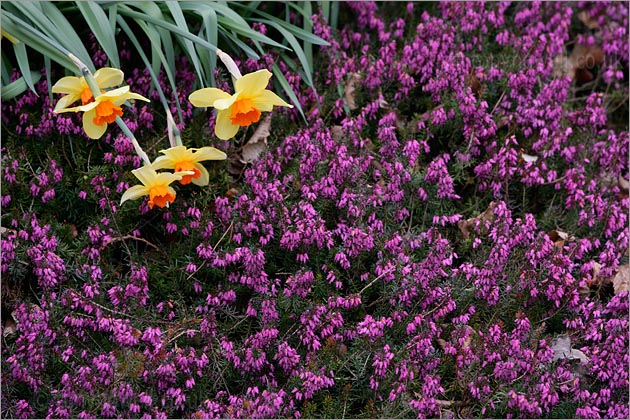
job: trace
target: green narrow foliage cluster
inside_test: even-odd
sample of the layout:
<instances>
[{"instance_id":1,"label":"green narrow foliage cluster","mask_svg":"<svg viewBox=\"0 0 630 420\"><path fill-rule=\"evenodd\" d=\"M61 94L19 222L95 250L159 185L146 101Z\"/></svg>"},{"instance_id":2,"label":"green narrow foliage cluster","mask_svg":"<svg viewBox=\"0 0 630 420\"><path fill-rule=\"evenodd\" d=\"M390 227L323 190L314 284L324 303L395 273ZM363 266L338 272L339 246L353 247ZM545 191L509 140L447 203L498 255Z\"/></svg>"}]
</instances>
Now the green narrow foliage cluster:
<instances>
[{"instance_id":1,"label":"green narrow foliage cluster","mask_svg":"<svg viewBox=\"0 0 630 420\"><path fill-rule=\"evenodd\" d=\"M28 89L35 91L34 85L41 77L41 73L31 68L43 56L46 73L50 73L51 59L72 73L76 72L75 64L66 56L70 52L86 64L91 71L95 71L94 65L87 51L85 42L91 32L113 67L120 68L121 61L116 38L122 33L129 39L151 75L153 83L166 107L166 101L157 77L162 69L174 94L175 104L181 117L181 106L177 95L175 58L184 53L197 74L197 87L215 86L216 48L238 56L257 59L271 48L277 50L281 59L291 68L299 68L302 78L309 87L313 88L313 45L328 45L325 41L312 34L312 7L310 2L287 3L283 14L271 13L262 9L281 7L275 4L266 5L262 2L196 2L192 1L172 2L149 1L137 2L16 2L2 2L0 9L3 32L17 40L12 46L12 56L2 51L2 99L7 100L16 97ZM279 77L278 82L283 91L303 115L295 94L287 81ZM263 23L275 30L276 40L251 28L254 22ZM22 77L11 82L11 69L18 69ZM301 27L291 22L291 11L303 22ZM327 12L333 14L338 7L324 2ZM150 46L150 51L145 51L143 45L145 39Z\"/></svg>"}]
</instances>

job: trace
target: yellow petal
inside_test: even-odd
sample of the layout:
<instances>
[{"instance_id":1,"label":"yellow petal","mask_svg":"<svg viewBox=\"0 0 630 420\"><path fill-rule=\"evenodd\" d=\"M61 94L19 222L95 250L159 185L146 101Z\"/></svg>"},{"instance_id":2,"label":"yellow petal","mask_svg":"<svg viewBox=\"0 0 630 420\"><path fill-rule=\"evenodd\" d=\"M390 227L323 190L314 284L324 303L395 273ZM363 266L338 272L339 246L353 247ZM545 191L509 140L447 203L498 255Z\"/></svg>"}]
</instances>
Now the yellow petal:
<instances>
[{"instance_id":1,"label":"yellow petal","mask_svg":"<svg viewBox=\"0 0 630 420\"><path fill-rule=\"evenodd\" d=\"M128 200L134 200L146 195L149 195L149 189L142 185L136 185L131 187L125 191L121 198L120 204Z\"/></svg>"},{"instance_id":2,"label":"yellow petal","mask_svg":"<svg viewBox=\"0 0 630 420\"><path fill-rule=\"evenodd\" d=\"M139 94L132 92L130 92L124 96L126 96L126 99L133 99L142 100L148 102L150 102L151 101L147 98Z\"/></svg>"},{"instance_id":3,"label":"yellow petal","mask_svg":"<svg viewBox=\"0 0 630 420\"><path fill-rule=\"evenodd\" d=\"M119 85L123 82L124 78L124 74L121 70L113 68L107 67L98 70L94 73L94 77L98 86L101 88L109 88L114 86Z\"/></svg>"},{"instance_id":4,"label":"yellow petal","mask_svg":"<svg viewBox=\"0 0 630 420\"><path fill-rule=\"evenodd\" d=\"M272 110L273 106L283 106L293 108L293 106L287 103L283 100L277 95L273 92L268 90L262 90L259 94L252 98L252 105L256 108L263 112Z\"/></svg>"},{"instance_id":5,"label":"yellow petal","mask_svg":"<svg viewBox=\"0 0 630 420\"><path fill-rule=\"evenodd\" d=\"M211 147L203 147L198 149L191 149L195 151L192 161L195 162L199 162L207 160L223 160L227 158L227 155L223 152L215 148Z\"/></svg>"},{"instance_id":6,"label":"yellow petal","mask_svg":"<svg viewBox=\"0 0 630 420\"><path fill-rule=\"evenodd\" d=\"M231 113L230 109L226 109L218 112L217 118L215 124L215 135L219 138L223 140L228 140L234 137L238 131L239 126L233 124L229 117Z\"/></svg>"},{"instance_id":7,"label":"yellow petal","mask_svg":"<svg viewBox=\"0 0 630 420\"><path fill-rule=\"evenodd\" d=\"M76 112L85 112L90 111L95 108L100 103L95 101L88 104L69 108L57 109L54 110L55 113Z\"/></svg>"},{"instance_id":8,"label":"yellow petal","mask_svg":"<svg viewBox=\"0 0 630 420\"><path fill-rule=\"evenodd\" d=\"M154 168L146 165L139 168L131 171L134 176L141 181L144 186L150 187L156 184L157 174Z\"/></svg>"},{"instance_id":9,"label":"yellow petal","mask_svg":"<svg viewBox=\"0 0 630 420\"><path fill-rule=\"evenodd\" d=\"M175 163L171 157L167 156L158 156L152 163L152 167L156 170L167 168L170 169L174 169Z\"/></svg>"},{"instance_id":10,"label":"yellow petal","mask_svg":"<svg viewBox=\"0 0 630 420\"><path fill-rule=\"evenodd\" d=\"M265 69L251 73L247 74L240 78L235 81L235 88L237 92L245 94L247 96L252 95L266 88L271 77L272 73Z\"/></svg>"},{"instance_id":11,"label":"yellow petal","mask_svg":"<svg viewBox=\"0 0 630 420\"><path fill-rule=\"evenodd\" d=\"M226 99L232 96L228 93L216 88L204 88L193 92L189 96L189 100L194 106L199 107L213 107L216 100L222 99Z\"/></svg>"},{"instance_id":12,"label":"yellow petal","mask_svg":"<svg viewBox=\"0 0 630 420\"><path fill-rule=\"evenodd\" d=\"M156 183L162 184L167 186L173 182L181 180L184 176L188 175L192 175L195 173L192 171L180 171L182 172L168 173L163 172L157 174ZM174 194L174 189L173 192Z\"/></svg>"},{"instance_id":13,"label":"yellow petal","mask_svg":"<svg viewBox=\"0 0 630 420\"><path fill-rule=\"evenodd\" d=\"M192 178L192 183L199 186L205 186L209 184L209 174L205 167L202 164L198 163L194 163L195 168L199 170L200 174L200 178Z\"/></svg>"},{"instance_id":14,"label":"yellow petal","mask_svg":"<svg viewBox=\"0 0 630 420\"><path fill-rule=\"evenodd\" d=\"M59 99L56 104L54 110L54 112L59 112L60 109L66 108L75 102L80 99L80 95L74 94L68 94Z\"/></svg>"},{"instance_id":15,"label":"yellow petal","mask_svg":"<svg viewBox=\"0 0 630 420\"><path fill-rule=\"evenodd\" d=\"M101 95L99 95L96 99L103 97L107 98L110 100L113 98L119 97L129 93L129 86L124 86L108 91L107 91Z\"/></svg>"},{"instance_id":16,"label":"yellow petal","mask_svg":"<svg viewBox=\"0 0 630 420\"><path fill-rule=\"evenodd\" d=\"M83 122L83 127L85 132L90 138L95 139L99 139L105 132L107 128L108 124L96 125L93 121L96 116L96 110L92 109L84 113L82 118Z\"/></svg>"},{"instance_id":17,"label":"yellow petal","mask_svg":"<svg viewBox=\"0 0 630 420\"><path fill-rule=\"evenodd\" d=\"M230 108L238 98L239 94L238 93L233 95L228 98L216 100L214 103L214 107L218 110L226 110Z\"/></svg>"},{"instance_id":18,"label":"yellow petal","mask_svg":"<svg viewBox=\"0 0 630 420\"><path fill-rule=\"evenodd\" d=\"M52 93L73 94L81 95L80 94L83 88L80 77L67 76L62 78L55 83L52 88Z\"/></svg>"}]
</instances>

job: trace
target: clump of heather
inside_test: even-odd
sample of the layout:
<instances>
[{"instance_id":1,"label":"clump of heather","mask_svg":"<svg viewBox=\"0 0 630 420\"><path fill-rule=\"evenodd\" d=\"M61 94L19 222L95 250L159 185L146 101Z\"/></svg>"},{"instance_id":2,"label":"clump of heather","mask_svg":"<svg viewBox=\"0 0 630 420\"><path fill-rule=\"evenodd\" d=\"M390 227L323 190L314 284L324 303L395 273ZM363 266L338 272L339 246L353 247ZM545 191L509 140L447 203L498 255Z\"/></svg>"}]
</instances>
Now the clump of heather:
<instances>
[{"instance_id":1,"label":"clump of heather","mask_svg":"<svg viewBox=\"0 0 630 420\"><path fill-rule=\"evenodd\" d=\"M183 136L195 146L215 145L232 158L208 164L211 186L182 189L170 207L149 209L146 201L118 203L129 184L129 171L142 165L129 140L115 130L99 141L87 140L75 118L53 115L44 83L37 84L42 93L3 102L2 199L3 415L16 417L115 418L282 418L337 417L628 418L628 408L628 209L628 126L619 124L615 98L628 94L627 3L355 3L341 4L341 27L334 31L319 12L312 16L315 33L331 43L317 51L316 89L307 89L298 71L280 68L305 109L306 124L295 109L274 111L267 149L246 165L237 159L254 126L230 143L213 139L213 113L193 112L186 99L195 74L183 58L179 70ZM605 59L588 69L596 76L586 84L557 69L558 57L568 57L575 43L600 45ZM144 104L128 120L148 150L164 148L163 112ZM127 82L141 94L149 96L148 75L131 68ZM246 72L273 66L274 51L261 59L238 62ZM228 90L226 75L217 71L217 85Z\"/></svg>"}]
</instances>

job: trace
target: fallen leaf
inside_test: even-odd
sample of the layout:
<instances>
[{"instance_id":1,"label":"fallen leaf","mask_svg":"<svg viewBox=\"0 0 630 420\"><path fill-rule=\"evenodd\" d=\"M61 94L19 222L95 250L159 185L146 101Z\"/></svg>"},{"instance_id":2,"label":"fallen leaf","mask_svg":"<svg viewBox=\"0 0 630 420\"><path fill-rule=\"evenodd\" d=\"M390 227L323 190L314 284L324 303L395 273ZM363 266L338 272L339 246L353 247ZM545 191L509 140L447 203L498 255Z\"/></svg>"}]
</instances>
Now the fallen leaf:
<instances>
[{"instance_id":1,"label":"fallen leaf","mask_svg":"<svg viewBox=\"0 0 630 420\"><path fill-rule=\"evenodd\" d=\"M538 160L538 156L528 155L530 154L521 153L521 158L526 162L535 162Z\"/></svg>"},{"instance_id":2,"label":"fallen leaf","mask_svg":"<svg viewBox=\"0 0 630 420\"><path fill-rule=\"evenodd\" d=\"M483 226L486 221L492 221L494 218L494 209L496 205L496 202L491 202L486 210L482 213L476 217L458 221L457 225L461 232L464 239L468 240L477 220L482 225L481 230L483 233L487 229Z\"/></svg>"},{"instance_id":3,"label":"fallen leaf","mask_svg":"<svg viewBox=\"0 0 630 420\"><path fill-rule=\"evenodd\" d=\"M612 280L615 295L624 292L628 292L630 288L630 265L623 265L619 266L615 275Z\"/></svg>"},{"instance_id":4,"label":"fallen leaf","mask_svg":"<svg viewBox=\"0 0 630 420\"><path fill-rule=\"evenodd\" d=\"M563 359L567 359L571 360L575 359L579 359L582 364L588 364L590 360L582 351L575 349L571 349L571 340L569 336L563 335L565 336L559 336L552 340L551 347L554 351L554 355L553 360L555 361Z\"/></svg>"},{"instance_id":5,"label":"fallen leaf","mask_svg":"<svg viewBox=\"0 0 630 420\"><path fill-rule=\"evenodd\" d=\"M265 118L258 126L255 131L245 145L241 148L240 153L241 157L240 159L242 163L250 163L257 159L267 146L267 139L270 134L271 115L267 114Z\"/></svg>"},{"instance_id":6,"label":"fallen leaf","mask_svg":"<svg viewBox=\"0 0 630 420\"><path fill-rule=\"evenodd\" d=\"M330 130L332 138L337 141L338 141L343 137L344 133L343 127L340 125L333 125Z\"/></svg>"},{"instance_id":7,"label":"fallen leaf","mask_svg":"<svg viewBox=\"0 0 630 420\"><path fill-rule=\"evenodd\" d=\"M594 75L590 70L603 63L604 59L604 52L601 46L596 44L590 45L577 44L569 56L559 55L554 58L554 75L558 77L568 76L579 85L586 83L594 79Z\"/></svg>"},{"instance_id":8,"label":"fallen leaf","mask_svg":"<svg viewBox=\"0 0 630 420\"><path fill-rule=\"evenodd\" d=\"M477 96L479 96L479 95L482 90L482 86L476 74L472 73L467 74L464 79L465 86L470 87L473 94Z\"/></svg>"},{"instance_id":9,"label":"fallen leaf","mask_svg":"<svg viewBox=\"0 0 630 420\"><path fill-rule=\"evenodd\" d=\"M446 348L447 343L444 339L440 338L439 338L436 340L438 345L439 345L442 350L445 350Z\"/></svg>"},{"instance_id":10,"label":"fallen leaf","mask_svg":"<svg viewBox=\"0 0 630 420\"><path fill-rule=\"evenodd\" d=\"M565 242L570 242L575 240L575 236L562 231L553 230L548 233L549 238L559 250L563 247Z\"/></svg>"},{"instance_id":11,"label":"fallen leaf","mask_svg":"<svg viewBox=\"0 0 630 420\"><path fill-rule=\"evenodd\" d=\"M351 111L357 108L355 100L355 95L356 87L357 83L361 80L361 74L358 72L353 72L349 74L349 78L344 88L344 95L346 104Z\"/></svg>"},{"instance_id":12,"label":"fallen leaf","mask_svg":"<svg viewBox=\"0 0 630 420\"><path fill-rule=\"evenodd\" d=\"M578 19L590 30L595 30L600 28L600 26L597 20L585 11L583 10L577 14Z\"/></svg>"},{"instance_id":13,"label":"fallen leaf","mask_svg":"<svg viewBox=\"0 0 630 420\"><path fill-rule=\"evenodd\" d=\"M624 192L627 194L629 192L630 188L630 183L625 177L620 174L618 177L618 180L619 186L622 190Z\"/></svg>"},{"instance_id":14,"label":"fallen leaf","mask_svg":"<svg viewBox=\"0 0 630 420\"><path fill-rule=\"evenodd\" d=\"M238 190L235 188L231 188L226 192L225 196L230 200L233 200L238 193Z\"/></svg>"},{"instance_id":15,"label":"fallen leaf","mask_svg":"<svg viewBox=\"0 0 630 420\"><path fill-rule=\"evenodd\" d=\"M3 327L2 332L3 337L7 337L15 334L17 330L17 325L15 321L14 321L12 317L10 317L6 319L6 320Z\"/></svg>"}]
</instances>

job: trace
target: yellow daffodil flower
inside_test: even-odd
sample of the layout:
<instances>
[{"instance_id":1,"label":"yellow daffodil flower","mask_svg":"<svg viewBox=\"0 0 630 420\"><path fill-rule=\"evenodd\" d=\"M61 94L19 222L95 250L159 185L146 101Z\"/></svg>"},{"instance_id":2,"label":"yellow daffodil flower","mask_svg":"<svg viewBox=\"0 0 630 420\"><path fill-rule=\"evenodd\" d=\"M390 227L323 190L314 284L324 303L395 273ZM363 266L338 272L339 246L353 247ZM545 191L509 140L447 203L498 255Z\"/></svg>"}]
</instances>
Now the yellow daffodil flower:
<instances>
[{"instance_id":1,"label":"yellow daffodil flower","mask_svg":"<svg viewBox=\"0 0 630 420\"><path fill-rule=\"evenodd\" d=\"M101 137L107 129L107 125L115 121L117 116L122 116L122 110L121 105L129 99L137 99L149 102L149 99L135 93L129 92L129 86L124 86L104 93L96 97L92 102L79 106L70 108L56 109L54 113L75 112L84 112L83 117L83 126L86 133L91 139L97 139Z\"/></svg>"},{"instance_id":2,"label":"yellow daffodil flower","mask_svg":"<svg viewBox=\"0 0 630 420\"><path fill-rule=\"evenodd\" d=\"M235 136L240 126L247 126L260 120L261 112L267 112L272 110L274 106L284 106L292 108L292 106L284 101L266 87L273 73L263 69L243 76L235 80L235 91L233 95L216 88L204 88L191 93L188 100L196 107L213 107L219 110L215 126L215 133L220 139L227 140Z\"/></svg>"},{"instance_id":3,"label":"yellow daffodil flower","mask_svg":"<svg viewBox=\"0 0 630 420\"><path fill-rule=\"evenodd\" d=\"M194 174L184 176L179 180L180 184L185 185L191 182L202 187L209 184L209 176L208 172L200 162L207 160L224 160L227 156L224 152L211 147L193 148L189 149L184 146L176 146L165 150L159 151L165 156L160 156L154 161L152 165L155 170L167 168L172 169L176 172L190 171Z\"/></svg>"},{"instance_id":4,"label":"yellow daffodil flower","mask_svg":"<svg viewBox=\"0 0 630 420\"><path fill-rule=\"evenodd\" d=\"M57 93L66 94L57 103L55 107L55 111L68 107L75 102L80 99L82 105L86 105L94 100L92 93L84 77L66 76L59 80L52 88L52 93ZM118 69L105 67L98 70L94 73L94 77L99 88L100 89L110 88L119 85L123 82L124 75L122 71Z\"/></svg>"},{"instance_id":5,"label":"yellow daffodil flower","mask_svg":"<svg viewBox=\"0 0 630 420\"><path fill-rule=\"evenodd\" d=\"M189 176L195 174L191 171L187 171L171 173L157 173L153 167L146 165L131 172L141 181L142 185L135 185L126 190L121 199L120 205L128 200L134 200L147 195L149 196L149 208L156 206L163 208L175 200L176 194L175 190L170 185L172 182L181 180L185 176Z\"/></svg>"}]
</instances>

